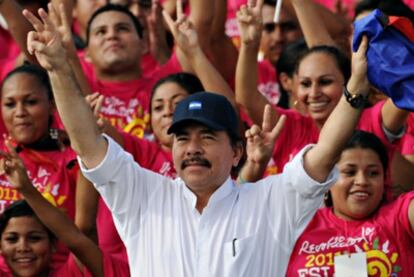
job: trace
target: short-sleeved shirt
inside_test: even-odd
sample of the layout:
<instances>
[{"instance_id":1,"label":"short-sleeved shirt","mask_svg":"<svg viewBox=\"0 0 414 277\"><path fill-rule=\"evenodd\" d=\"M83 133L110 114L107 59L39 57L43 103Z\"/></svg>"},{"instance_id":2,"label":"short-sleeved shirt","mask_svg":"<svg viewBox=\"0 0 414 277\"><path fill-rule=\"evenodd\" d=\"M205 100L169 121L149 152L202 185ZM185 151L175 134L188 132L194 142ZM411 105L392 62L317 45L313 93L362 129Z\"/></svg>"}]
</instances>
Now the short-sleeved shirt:
<instances>
[{"instance_id":1,"label":"short-sleeved shirt","mask_svg":"<svg viewBox=\"0 0 414 277\"><path fill-rule=\"evenodd\" d=\"M78 169L75 152L70 148L66 148L62 150L38 151L23 147L19 154L25 165L30 179L34 185L44 197L52 204L64 212L73 220L75 213L75 198ZM0 177L0 214L11 204L22 198L19 193L10 183L4 175ZM59 243L56 252L53 257L52 267L55 268L63 263L67 260L68 250L66 247ZM3 260L0 256L0 268L6 268ZM6 150L2 140L0 148Z\"/></svg>"},{"instance_id":2,"label":"short-sleeved shirt","mask_svg":"<svg viewBox=\"0 0 414 277\"><path fill-rule=\"evenodd\" d=\"M384 205L368 219L349 221L339 218L333 213L332 208L323 208L319 210L303 233L297 241L290 260L287 276L334 276L334 257L342 254L365 252L367 256L368 276L414 276L414 235L408 217L408 209L411 202L414 198L414 193L412 192L401 196L394 202Z\"/></svg>"},{"instance_id":3,"label":"short-sleeved shirt","mask_svg":"<svg viewBox=\"0 0 414 277\"><path fill-rule=\"evenodd\" d=\"M148 72L143 71L143 75L138 79L127 81L118 81L120 82L99 80L90 65L86 61L81 58L81 63L92 92L98 92L106 97L101 109L101 115L108 120L114 126L142 138L145 134L149 132L150 100L151 92L154 85L158 80L170 74L181 71L181 67L175 54L173 54L169 61L155 70Z\"/></svg>"},{"instance_id":4,"label":"short-sleeved shirt","mask_svg":"<svg viewBox=\"0 0 414 277\"><path fill-rule=\"evenodd\" d=\"M303 115L296 111L292 110L285 110L280 108L276 108L279 114L283 114L286 115L286 121L283 128L276 141L273 154L266 171L266 175L275 174L282 172L285 164L293 158L305 145L318 142L319 136L319 130L312 118L308 116ZM394 146L390 144L383 131L381 111L385 101L382 101L369 108L364 109L356 128L357 129L372 133L379 137L386 146L390 157L392 157L395 150Z\"/></svg>"},{"instance_id":5,"label":"short-sleeved shirt","mask_svg":"<svg viewBox=\"0 0 414 277\"><path fill-rule=\"evenodd\" d=\"M103 160L96 168L88 169L81 166L84 176L92 181L112 212L116 227L127 248L131 273L134 276L283 276L287 267L288 257L297 238L302 232L322 202L324 194L335 181L338 174L337 170L333 171L324 183L319 183L311 179L306 173L303 167L303 155L309 148L304 149L286 168L284 173L269 177L256 183L237 186L229 177L211 196L201 215L196 208L197 197L180 178L174 180L142 168L134 161L133 157L111 139L107 138L109 142L107 152Z\"/></svg>"}]
</instances>

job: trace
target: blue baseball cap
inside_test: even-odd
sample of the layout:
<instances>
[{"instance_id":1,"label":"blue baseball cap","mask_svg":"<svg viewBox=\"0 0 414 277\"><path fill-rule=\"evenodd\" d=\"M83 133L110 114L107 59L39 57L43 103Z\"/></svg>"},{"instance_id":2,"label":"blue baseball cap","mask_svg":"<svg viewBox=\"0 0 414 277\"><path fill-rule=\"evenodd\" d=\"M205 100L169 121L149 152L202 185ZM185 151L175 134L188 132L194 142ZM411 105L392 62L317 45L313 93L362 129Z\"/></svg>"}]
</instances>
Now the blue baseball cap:
<instances>
[{"instance_id":1,"label":"blue baseball cap","mask_svg":"<svg viewBox=\"0 0 414 277\"><path fill-rule=\"evenodd\" d=\"M175 133L186 125L193 122L199 123L206 126L213 131L226 131L235 138L240 138L238 117L232 105L224 96L208 92L198 92L187 97L178 103L173 116L173 122L168 130L168 134Z\"/></svg>"}]
</instances>

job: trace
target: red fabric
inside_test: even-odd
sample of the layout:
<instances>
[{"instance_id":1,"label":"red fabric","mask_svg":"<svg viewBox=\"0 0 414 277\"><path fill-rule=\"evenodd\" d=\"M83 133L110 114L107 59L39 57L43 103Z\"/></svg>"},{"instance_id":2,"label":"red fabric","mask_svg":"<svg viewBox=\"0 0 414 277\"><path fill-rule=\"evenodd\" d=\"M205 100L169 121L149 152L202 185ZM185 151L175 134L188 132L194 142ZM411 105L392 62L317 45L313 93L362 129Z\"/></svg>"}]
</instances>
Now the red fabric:
<instances>
[{"instance_id":1,"label":"red fabric","mask_svg":"<svg viewBox=\"0 0 414 277\"><path fill-rule=\"evenodd\" d=\"M124 148L127 152L131 153L137 163L141 166L145 168L158 173L167 177L176 178L176 172L173 164L172 153L168 151L162 149L159 143L142 139L140 139L124 133L123 135L124 141Z\"/></svg>"},{"instance_id":2,"label":"red fabric","mask_svg":"<svg viewBox=\"0 0 414 277\"><path fill-rule=\"evenodd\" d=\"M276 106L279 102L281 95L280 89L279 85L277 81L277 75L275 67L267 60L264 60L258 63L258 90L271 104Z\"/></svg>"},{"instance_id":3,"label":"red fabric","mask_svg":"<svg viewBox=\"0 0 414 277\"><path fill-rule=\"evenodd\" d=\"M10 58L14 60L19 54L20 52L20 48L11 35L8 31L1 27L0 28L0 59Z\"/></svg>"},{"instance_id":4,"label":"red fabric","mask_svg":"<svg viewBox=\"0 0 414 277\"><path fill-rule=\"evenodd\" d=\"M414 197L414 192L400 196L396 201L381 207L371 218L357 221L346 221L335 216L331 208L323 208L319 210L297 241L291 257L286 276L334 276L334 256L349 253L365 252L367 254L368 276L414 276L414 268L411 264L414 260L414 235L409 222L408 213L409 206Z\"/></svg>"},{"instance_id":5,"label":"red fabric","mask_svg":"<svg viewBox=\"0 0 414 277\"><path fill-rule=\"evenodd\" d=\"M400 144L400 150L402 155L414 155L414 114L410 113L407 119L406 124L406 133L403 137Z\"/></svg>"},{"instance_id":6,"label":"red fabric","mask_svg":"<svg viewBox=\"0 0 414 277\"><path fill-rule=\"evenodd\" d=\"M291 160L305 145L317 142L319 137L319 130L312 119L308 116L304 116L293 110L284 110L280 108L276 108L279 113L286 115L286 121L282 130L276 142L272 158L268 165L265 175L270 175L282 172L285 164ZM391 160L396 147L388 142L382 128L382 123L381 110L385 102L386 101L381 101L372 107L368 108L363 111L356 129L372 133L380 138L387 148L388 154ZM391 181L387 180L387 195L390 200L391 192L389 188ZM400 142L394 142L397 144ZM389 177L391 174L387 174Z\"/></svg>"},{"instance_id":7,"label":"red fabric","mask_svg":"<svg viewBox=\"0 0 414 277\"><path fill-rule=\"evenodd\" d=\"M19 154L27 168L28 174L34 185L48 201L66 213L70 218L74 219L75 209L75 196L78 168L67 169L68 163L76 159L76 155L72 149L68 148L63 151L36 151L24 148ZM7 207L15 201L21 199L21 195L15 190L3 174L0 178L0 214ZM62 244L58 244L57 250L53 258L52 268L55 268L65 262L69 252ZM0 266L3 270L5 266L3 259L0 259ZM0 147L3 150L7 150L2 141Z\"/></svg>"},{"instance_id":8,"label":"red fabric","mask_svg":"<svg viewBox=\"0 0 414 277\"><path fill-rule=\"evenodd\" d=\"M402 17L393 16L389 16L389 25L392 26L398 30L406 37L413 42L414 42L414 27L412 23L408 18Z\"/></svg>"},{"instance_id":9,"label":"red fabric","mask_svg":"<svg viewBox=\"0 0 414 277\"><path fill-rule=\"evenodd\" d=\"M103 257L104 275L106 277L129 277L130 273L128 263L122 260L120 260L113 256L105 253L103 253ZM84 276L87 277L93 277L93 275L86 269ZM64 276L66 275L62 275L60 276Z\"/></svg>"},{"instance_id":10,"label":"red fabric","mask_svg":"<svg viewBox=\"0 0 414 277\"><path fill-rule=\"evenodd\" d=\"M151 72L143 72L143 76L136 80L120 82L111 82L98 80L91 67L84 59L81 59L83 69L93 92L98 92L106 97L101 110L101 115L109 120L112 125L121 129L138 137L143 137L148 130L149 126L149 112L150 96L153 85L161 78L173 73L181 72L181 67L174 53L169 61L164 65Z\"/></svg>"}]
</instances>

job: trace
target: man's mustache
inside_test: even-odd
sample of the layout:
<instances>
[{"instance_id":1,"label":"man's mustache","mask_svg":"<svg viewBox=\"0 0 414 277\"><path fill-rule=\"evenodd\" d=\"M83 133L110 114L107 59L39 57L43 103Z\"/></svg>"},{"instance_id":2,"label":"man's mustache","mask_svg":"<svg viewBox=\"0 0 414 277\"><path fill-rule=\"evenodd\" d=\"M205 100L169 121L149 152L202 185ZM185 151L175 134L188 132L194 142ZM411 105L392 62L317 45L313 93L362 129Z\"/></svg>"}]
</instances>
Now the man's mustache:
<instances>
[{"instance_id":1,"label":"man's mustache","mask_svg":"<svg viewBox=\"0 0 414 277\"><path fill-rule=\"evenodd\" d=\"M181 164L181 169L183 169L190 165L195 165L204 166L209 168L211 167L211 163L208 160L198 156L196 156L189 159L183 160Z\"/></svg>"}]
</instances>

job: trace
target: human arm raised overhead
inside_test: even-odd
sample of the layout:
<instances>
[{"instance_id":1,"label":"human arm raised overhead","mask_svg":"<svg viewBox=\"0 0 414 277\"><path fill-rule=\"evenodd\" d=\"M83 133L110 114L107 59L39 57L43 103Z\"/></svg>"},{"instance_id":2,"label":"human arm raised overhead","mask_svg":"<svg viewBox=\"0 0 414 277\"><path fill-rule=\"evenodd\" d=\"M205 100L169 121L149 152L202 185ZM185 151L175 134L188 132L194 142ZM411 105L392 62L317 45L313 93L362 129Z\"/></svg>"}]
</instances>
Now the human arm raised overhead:
<instances>
[{"instance_id":1,"label":"human arm raised overhead","mask_svg":"<svg viewBox=\"0 0 414 277\"><path fill-rule=\"evenodd\" d=\"M35 31L30 32L28 36L28 49L30 53L35 55L38 61L48 72L51 82L56 104L63 123L71 141L71 146L81 158L86 167L95 167L102 161L105 155L107 147L107 142L101 135L96 124L94 114L84 99L83 94L71 67L67 61L68 59L66 50L63 46L61 36L58 31L56 26L45 11L42 8L39 12L40 20L34 25ZM30 18L29 12L24 10L24 15Z\"/></svg>"},{"instance_id":2,"label":"human arm raised overhead","mask_svg":"<svg viewBox=\"0 0 414 277\"><path fill-rule=\"evenodd\" d=\"M263 6L263 0L258 0L254 6L252 0L249 0L248 5L242 5L237 14L240 32L241 44L236 70L236 78L235 88L236 100L245 110L254 123L260 126L262 122L264 107L269 103L265 97L257 90L258 68L257 61L257 55L259 48L262 30L262 23L261 14ZM279 115L276 110L272 109L270 119L271 125L275 125L279 118Z\"/></svg>"},{"instance_id":3,"label":"human arm raised overhead","mask_svg":"<svg viewBox=\"0 0 414 277\"><path fill-rule=\"evenodd\" d=\"M53 232L56 237L67 246L77 259L78 266L82 267L82 264L86 266L94 276L104 276L103 267L103 256L98 246L81 232L69 218L57 208L47 201L41 194L32 184L27 174L26 168L13 147L10 140L6 139L6 144L8 152L1 152L2 159L0 163L0 168L5 174L14 188L18 190L27 202L32 208L40 220L49 230Z\"/></svg>"},{"instance_id":4,"label":"human arm raised overhead","mask_svg":"<svg viewBox=\"0 0 414 277\"><path fill-rule=\"evenodd\" d=\"M318 142L304 157L304 168L311 177L318 181L324 181L337 161L345 144L351 136L359 120L362 109L362 107L355 107L351 105L343 94L337 105L324 124L320 134ZM360 95L361 98L366 98L369 92L369 83L367 77L367 67L366 52L368 45L368 39L364 37L359 46L358 51L353 53L352 60L352 74L350 79L346 85L346 89L353 95Z\"/></svg>"}]
</instances>

